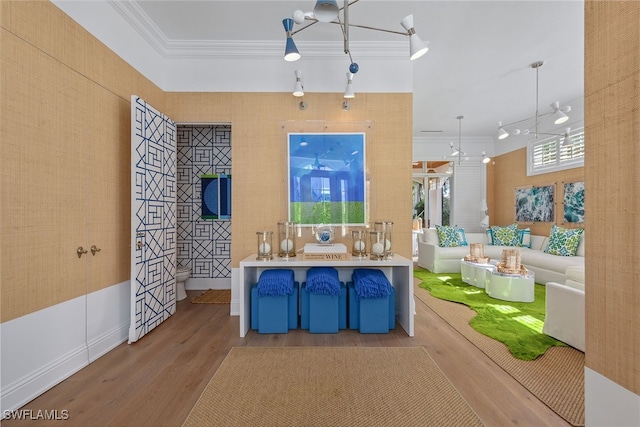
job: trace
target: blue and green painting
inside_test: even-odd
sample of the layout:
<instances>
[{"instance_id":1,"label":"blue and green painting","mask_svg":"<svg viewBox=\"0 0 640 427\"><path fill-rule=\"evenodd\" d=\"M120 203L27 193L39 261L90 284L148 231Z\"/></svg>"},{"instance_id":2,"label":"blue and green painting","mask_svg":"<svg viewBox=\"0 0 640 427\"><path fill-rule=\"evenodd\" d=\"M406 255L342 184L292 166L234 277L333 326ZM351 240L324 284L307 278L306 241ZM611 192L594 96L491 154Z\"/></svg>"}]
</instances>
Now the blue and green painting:
<instances>
[{"instance_id":1,"label":"blue and green painting","mask_svg":"<svg viewBox=\"0 0 640 427\"><path fill-rule=\"evenodd\" d=\"M366 223L365 156L365 133L289 133L288 137L289 207L289 220L301 225L327 224L332 225L361 225Z\"/></svg>"},{"instance_id":2,"label":"blue and green painting","mask_svg":"<svg viewBox=\"0 0 640 427\"><path fill-rule=\"evenodd\" d=\"M564 221L572 223L584 223L584 205L585 201L584 196L584 182L564 183Z\"/></svg>"}]
</instances>

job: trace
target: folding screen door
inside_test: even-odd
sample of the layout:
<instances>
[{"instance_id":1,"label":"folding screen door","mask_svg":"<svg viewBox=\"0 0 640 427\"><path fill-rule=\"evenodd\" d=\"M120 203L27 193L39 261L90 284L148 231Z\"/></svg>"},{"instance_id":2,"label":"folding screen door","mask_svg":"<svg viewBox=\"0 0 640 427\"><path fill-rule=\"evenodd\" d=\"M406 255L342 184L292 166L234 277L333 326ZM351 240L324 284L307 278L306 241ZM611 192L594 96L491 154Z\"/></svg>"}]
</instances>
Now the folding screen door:
<instances>
[{"instance_id":1,"label":"folding screen door","mask_svg":"<svg viewBox=\"0 0 640 427\"><path fill-rule=\"evenodd\" d=\"M131 320L129 332L129 343L135 342L173 314L176 308L176 288L175 277L176 255L176 126L173 121L138 97L134 95L131 100L132 112L131 178L132 182L131 193Z\"/></svg>"}]
</instances>

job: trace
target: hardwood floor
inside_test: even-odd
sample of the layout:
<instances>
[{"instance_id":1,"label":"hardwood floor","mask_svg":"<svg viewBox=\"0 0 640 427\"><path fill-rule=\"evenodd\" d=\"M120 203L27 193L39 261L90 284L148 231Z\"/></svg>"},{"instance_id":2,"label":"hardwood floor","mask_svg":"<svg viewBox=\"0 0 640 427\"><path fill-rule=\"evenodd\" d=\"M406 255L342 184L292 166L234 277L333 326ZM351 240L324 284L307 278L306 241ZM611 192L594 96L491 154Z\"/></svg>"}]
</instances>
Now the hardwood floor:
<instances>
[{"instance_id":1,"label":"hardwood floor","mask_svg":"<svg viewBox=\"0 0 640 427\"><path fill-rule=\"evenodd\" d=\"M258 334L251 330L245 338L239 338L239 318L229 316L229 304L191 304L190 299L198 293L189 291L189 298L177 303L177 313L133 346L124 343L22 408L37 411L68 411L68 420L54 423L66 426L181 426L203 390L231 348L235 346L423 346L456 388L487 426L568 426L564 421L420 301L416 298L415 337L408 337L400 326L388 334L360 334L355 331L342 331L338 334L313 334L300 330L291 331L287 334ZM49 425L46 421L4 420L2 426Z\"/></svg>"}]
</instances>

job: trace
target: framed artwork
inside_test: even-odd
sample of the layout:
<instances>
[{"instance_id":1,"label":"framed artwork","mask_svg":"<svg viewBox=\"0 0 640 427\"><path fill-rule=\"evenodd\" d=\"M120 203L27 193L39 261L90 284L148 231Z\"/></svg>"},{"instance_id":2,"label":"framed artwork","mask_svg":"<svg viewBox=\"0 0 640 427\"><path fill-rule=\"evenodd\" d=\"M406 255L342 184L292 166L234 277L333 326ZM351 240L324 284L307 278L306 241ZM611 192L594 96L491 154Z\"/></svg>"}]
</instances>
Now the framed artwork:
<instances>
[{"instance_id":1,"label":"framed artwork","mask_svg":"<svg viewBox=\"0 0 640 427\"><path fill-rule=\"evenodd\" d=\"M541 187L531 187L516 189L515 195L516 203L516 222L554 222L554 185Z\"/></svg>"},{"instance_id":2,"label":"framed artwork","mask_svg":"<svg viewBox=\"0 0 640 427\"><path fill-rule=\"evenodd\" d=\"M304 226L323 224L330 225L366 225L366 211L365 133L289 133L287 137L288 153L288 203L289 221Z\"/></svg>"},{"instance_id":3,"label":"framed artwork","mask_svg":"<svg viewBox=\"0 0 640 427\"><path fill-rule=\"evenodd\" d=\"M564 183L564 221L571 223L584 223L584 182Z\"/></svg>"}]
</instances>

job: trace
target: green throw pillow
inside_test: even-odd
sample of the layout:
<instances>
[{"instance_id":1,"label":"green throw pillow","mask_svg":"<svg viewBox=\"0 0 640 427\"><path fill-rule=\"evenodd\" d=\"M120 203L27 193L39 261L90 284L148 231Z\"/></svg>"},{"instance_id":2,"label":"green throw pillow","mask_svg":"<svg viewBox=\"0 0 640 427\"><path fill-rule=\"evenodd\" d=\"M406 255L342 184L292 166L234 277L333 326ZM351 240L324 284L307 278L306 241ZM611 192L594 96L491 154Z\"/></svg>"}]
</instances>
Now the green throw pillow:
<instances>
[{"instance_id":1,"label":"green throw pillow","mask_svg":"<svg viewBox=\"0 0 640 427\"><path fill-rule=\"evenodd\" d=\"M560 227L553 225L551 231L547 247L545 248L545 252L550 254L562 256L575 256L584 229L580 228L571 229Z\"/></svg>"},{"instance_id":2,"label":"green throw pillow","mask_svg":"<svg viewBox=\"0 0 640 427\"><path fill-rule=\"evenodd\" d=\"M456 227L436 225L436 229L438 237L440 247L456 247L461 246L459 229Z\"/></svg>"},{"instance_id":3,"label":"green throw pillow","mask_svg":"<svg viewBox=\"0 0 640 427\"><path fill-rule=\"evenodd\" d=\"M502 226L494 226L490 227L492 240L492 245L501 246L519 246L520 242L520 235L517 226L517 222L508 226L500 227Z\"/></svg>"}]
</instances>

